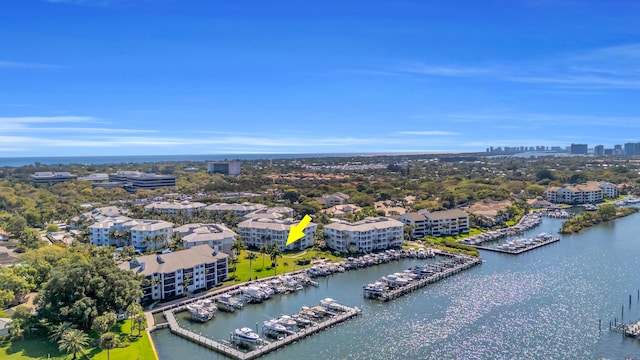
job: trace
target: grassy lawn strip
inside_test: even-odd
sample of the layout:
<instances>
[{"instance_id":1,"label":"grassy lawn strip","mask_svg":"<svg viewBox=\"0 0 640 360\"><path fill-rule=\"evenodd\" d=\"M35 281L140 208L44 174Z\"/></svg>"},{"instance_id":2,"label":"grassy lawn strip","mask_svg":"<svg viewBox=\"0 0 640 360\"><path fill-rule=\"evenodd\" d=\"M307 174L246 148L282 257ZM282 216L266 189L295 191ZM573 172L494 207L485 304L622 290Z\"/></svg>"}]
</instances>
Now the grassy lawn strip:
<instances>
[{"instance_id":1,"label":"grassy lawn strip","mask_svg":"<svg viewBox=\"0 0 640 360\"><path fill-rule=\"evenodd\" d=\"M7 360L30 359L52 359L56 360L71 359L73 356L60 352L57 345L52 343L47 340L46 335L41 337L33 338L27 337L23 340L18 340L0 343L0 359ZM119 335L124 347L117 348L110 351L111 359L127 359L156 360L153 349L144 329L138 338L136 335L138 331L134 329L134 336L130 337L129 335L131 320L125 320L118 323L112 330L114 332ZM85 356L77 357L80 359L107 359L107 352L100 349L98 346L92 343L85 350Z\"/></svg>"},{"instance_id":2,"label":"grassy lawn strip","mask_svg":"<svg viewBox=\"0 0 640 360\"><path fill-rule=\"evenodd\" d=\"M281 274L294 271L300 270L311 266L310 262L312 259L321 258L327 259L332 262L344 260L343 258L327 251L317 251L308 249L301 252L284 253L282 257L277 259L277 274ZM274 276L274 269L269 256L256 251L250 251L258 257L252 261L253 272L251 276L258 279L267 277ZM249 252L243 250L238 258L238 262L234 264L236 269L235 273L236 277L236 282L244 282L249 280L250 274L249 260L245 258ZM230 272L231 277L234 273ZM305 263L304 265L299 263Z\"/></svg>"}]
</instances>

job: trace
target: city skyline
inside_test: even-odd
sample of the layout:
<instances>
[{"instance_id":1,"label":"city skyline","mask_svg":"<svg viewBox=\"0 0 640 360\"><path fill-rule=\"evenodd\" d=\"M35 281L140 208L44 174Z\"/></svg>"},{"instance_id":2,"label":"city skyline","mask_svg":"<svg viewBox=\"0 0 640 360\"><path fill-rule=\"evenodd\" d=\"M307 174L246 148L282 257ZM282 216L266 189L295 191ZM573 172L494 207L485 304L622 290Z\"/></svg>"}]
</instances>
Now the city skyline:
<instances>
[{"instance_id":1,"label":"city skyline","mask_svg":"<svg viewBox=\"0 0 640 360\"><path fill-rule=\"evenodd\" d=\"M635 99L639 91L640 27L635 18L640 4L628 2L525 0L483 2L459 1L431 4L416 1L348 2L327 1L300 6L293 1L215 3L203 0L184 2L169 0L9 0L0 16L0 45L7 50L0 57L0 157L201 154L485 151L489 146L567 146L572 143L611 146L637 141L640 117Z\"/></svg>"}]
</instances>

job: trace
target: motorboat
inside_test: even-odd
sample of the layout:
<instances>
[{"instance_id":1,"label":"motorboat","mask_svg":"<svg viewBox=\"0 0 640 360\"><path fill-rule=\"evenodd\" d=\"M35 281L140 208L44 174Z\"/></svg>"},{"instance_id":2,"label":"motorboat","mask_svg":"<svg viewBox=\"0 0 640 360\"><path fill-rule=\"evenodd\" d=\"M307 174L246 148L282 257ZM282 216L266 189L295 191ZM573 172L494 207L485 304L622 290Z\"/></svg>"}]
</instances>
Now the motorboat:
<instances>
[{"instance_id":1,"label":"motorboat","mask_svg":"<svg viewBox=\"0 0 640 360\"><path fill-rule=\"evenodd\" d=\"M322 300L321 299L320 304L323 306L331 310L344 311L348 310L344 306L340 304L335 300L331 298L326 298Z\"/></svg>"},{"instance_id":2,"label":"motorboat","mask_svg":"<svg viewBox=\"0 0 640 360\"><path fill-rule=\"evenodd\" d=\"M401 276L398 276L394 274L390 274L385 277L382 277L382 280L386 282L391 286L396 287L406 285L409 283L409 280Z\"/></svg>"},{"instance_id":3,"label":"motorboat","mask_svg":"<svg viewBox=\"0 0 640 360\"><path fill-rule=\"evenodd\" d=\"M293 320L290 316L286 315L282 315L282 316L275 320L275 321L283 326L288 329L290 329L295 328L297 324L295 320Z\"/></svg>"},{"instance_id":4,"label":"motorboat","mask_svg":"<svg viewBox=\"0 0 640 360\"><path fill-rule=\"evenodd\" d=\"M291 319L292 319L296 322L299 327L303 326L309 326L313 324L314 324L314 322L310 320L299 314L293 314L295 315L291 315Z\"/></svg>"},{"instance_id":5,"label":"motorboat","mask_svg":"<svg viewBox=\"0 0 640 360\"><path fill-rule=\"evenodd\" d=\"M234 330L233 334L236 341L248 344L253 344L257 343L260 338L258 334L254 332L253 332L252 328L245 327L238 329Z\"/></svg>"},{"instance_id":6,"label":"motorboat","mask_svg":"<svg viewBox=\"0 0 640 360\"><path fill-rule=\"evenodd\" d=\"M264 321L263 326L264 330L266 330L278 333L289 333L288 329L285 326L274 320L270 320L268 321Z\"/></svg>"}]
</instances>

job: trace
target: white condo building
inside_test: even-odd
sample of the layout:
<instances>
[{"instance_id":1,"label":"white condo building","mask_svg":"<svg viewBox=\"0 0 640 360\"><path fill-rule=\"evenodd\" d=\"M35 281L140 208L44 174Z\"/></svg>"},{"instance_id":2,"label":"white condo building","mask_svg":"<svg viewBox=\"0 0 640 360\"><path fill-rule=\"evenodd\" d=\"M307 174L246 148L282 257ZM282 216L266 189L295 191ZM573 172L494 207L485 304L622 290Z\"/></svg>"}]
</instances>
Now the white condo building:
<instances>
[{"instance_id":1,"label":"white condo building","mask_svg":"<svg viewBox=\"0 0 640 360\"><path fill-rule=\"evenodd\" d=\"M222 213L228 211L233 213L238 216L243 216L249 213L262 209L267 208L267 206L263 204L245 202L240 204L234 203L215 203L208 206L205 209L210 212L218 212Z\"/></svg>"},{"instance_id":2,"label":"white condo building","mask_svg":"<svg viewBox=\"0 0 640 360\"><path fill-rule=\"evenodd\" d=\"M218 252L206 245L200 245L189 249L165 254L141 256L118 266L122 269L132 271L145 277L147 281L143 285L143 301L170 299L182 295L187 291L192 292L203 289L208 289L221 283L228 275L228 254Z\"/></svg>"},{"instance_id":3,"label":"white condo building","mask_svg":"<svg viewBox=\"0 0 640 360\"><path fill-rule=\"evenodd\" d=\"M276 245L282 250L289 250L304 249L313 246L314 235L318 225L312 222L307 225L303 231L305 236L299 240L288 246L285 246L288 238L289 231L292 225L297 225L299 222L289 218L285 220L264 218L254 218L243 221L237 225L238 233L246 245L259 248L263 245Z\"/></svg>"},{"instance_id":4,"label":"white condo building","mask_svg":"<svg viewBox=\"0 0 640 360\"><path fill-rule=\"evenodd\" d=\"M450 210L430 212L425 210L403 214L397 219L405 224L412 227L411 234L411 238L418 239L428 235L432 236L455 235L470 232L469 223L469 217L467 213L459 209Z\"/></svg>"},{"instance_id":5,"label":"white condo building","mask_svg":"<svg viewBox=\"0 0 640 360\"><path fill-rule=\"evenodd\" d=\"M173 228L173 223L160 220L133 219L123 216L118 216L95 223L89 226L90 238L90 242L98 246L106 245L119 247L131 245L139 249L151 248L155 250L163 248L167 246L172 238Z\"/></svg>"},{"instance_id":6,"label":"white condo building","mask_svg":"<svg viewBox=\"0 0 640 360\"><path fill-rule=\"evenodd\" d=\"M145 211L150 212L158 212L163 213L169 215L175 215L179 214L190 215L195 211L202 210L206 208L206 204L197 202L182 201L184 202L156 202L149 204L144 207Z\"/></svg>"},{"instance_id":7,"label":"white condo building","mask_svg":"<svg viewBox=\"0 0 640 360\"><path fill-rule=\"evenodd\" d=\"M404 231L404 224L399 221L385 217L369 217L353 223L341 220L335 220L331 223L324 226L324 233L327 246L335 250L342 252L347 251L350 247L354 248L356 252L364 253L402 246Z\"/></svg>"},{"instance_id":8,"label":"white condo building","mask_svg":"<svg viewBox=\"0 0 640 360\"><path fill-rule=\"evenodd\" d=\"M188 249L197 246L205 244L218 251L231 255L231 247L238 235L223 224L206 224L194 223L192 224L187 224L174 229L174 232L181 235L184 247Z\"/></svg>"},{"instance_id":9,"label":"white condo building","mask_svg":"<svg viewBox=\"0 0 640 360\"><path fill-rule=\"evenodd\" d=\"M610 183L604 182L589 181L585 184L573 185L562 187L549 187L546 191L546 200L552 203L580 204L601 202L606 198L616 198L619 193L616 185Z\"/></svg>"}]
</instances>

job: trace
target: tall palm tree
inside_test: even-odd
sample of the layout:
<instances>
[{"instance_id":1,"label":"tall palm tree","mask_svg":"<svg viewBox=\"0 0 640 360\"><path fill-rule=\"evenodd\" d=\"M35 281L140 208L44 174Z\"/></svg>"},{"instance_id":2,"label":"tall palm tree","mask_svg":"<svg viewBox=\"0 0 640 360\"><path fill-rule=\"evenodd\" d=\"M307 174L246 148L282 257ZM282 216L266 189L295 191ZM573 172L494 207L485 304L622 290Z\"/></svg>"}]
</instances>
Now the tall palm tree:
<instances>
[{"instance_id":1,"label":"tall palm tree","mask_svg":"<svg viewBox=\"0 0 640 360\"><path fill-rule=\"evenodd\" d=\"M9 331L11 336L15 338L19 336L23 338L24 333L24 329L25 323L23 319L16 318L11 321L8 326L9 326Z\"/></svg>"},{"instance_id":2,"label":"tall palm tree","mask_svg":"<svg viewBox=\"0 0 640 360\"><path fill-rule=\"evenodd\" d=\"M66 321L61 323L51 326L49 330L49 334L48 339L52 342L58 342L62 337L65 332L74 328L75 328L75 325L70 322Z\"/></svg>"},{"instance_id":3,"label":"tall palm tree","mask_svg":"<svg viewBox=\"0 0 640 360\"><path fill-rule=\"evenodd\" d=\"M248 259L250 264L250 275L249 280L253 279L252 278L252 261L257 258L257 256L256 254L252 252L248 252L246 259Z\"/></svg>"},{"instance_id":4,"label":"tall palm tree","mask_svg":"<svg viewBox=\"0 0 640 360\"><path fill-rule=\"evenodd\" d=\"M265 242L265 244L264 242L260 248L260 251L262 255L262 261L263 259L262 266L263 270L264 268L264 259L265 261L264 255L268 254L270 249Z\"/></svg>"},{"instance_id":5,"label":"tall palm tree","mask_svg":"<svg viewBox=\"0 0 640 360\"><path fill-rule=\"evenodd\" d=\"M270 257L271 260L274 265L274 276L277 275L277 259L278 257L282 257L282 253L281 249L277 246L274 245L271 249L269 253Z\"/></svg>"},{"instance_id":6,"label":"tall palm tree","mask_svg":"<svg viewBox=\"0 0 640 360\"><path fill-rule=\"evenodd\" d=\"M83 352L85 347L89 344L89 338L82 330L74 329L70 329L63 334L61 339L58 342L60 351L64 351L70 354L73 354L73 360L77 359L77 352Z\"/></svg>"},{"instance_id":7,"label":"tall palm tree","mask_svg":"<svg viewBox=\"0 0 640 360\"><path fill-rule=\"evenodd\" d=\"M246 249L246 246L240 237L239 237L235 239L231 247L231 250L235 252L235 259L238 259L242 250Z\"/></svg>"},{"instance_id":8,"label":"tall palm tree","mask_svg":"<svg viewBox=\"0 0 640 360\"><path fill-rule=\"evenodd\" d=\"M116 348L120 346L120 340L116 334L112 332L108 332L106 333L101 335L99 339L99 345L102 349L107 351L107 359L110 360L110 350Z\"/></svg>"}]
</instances>

